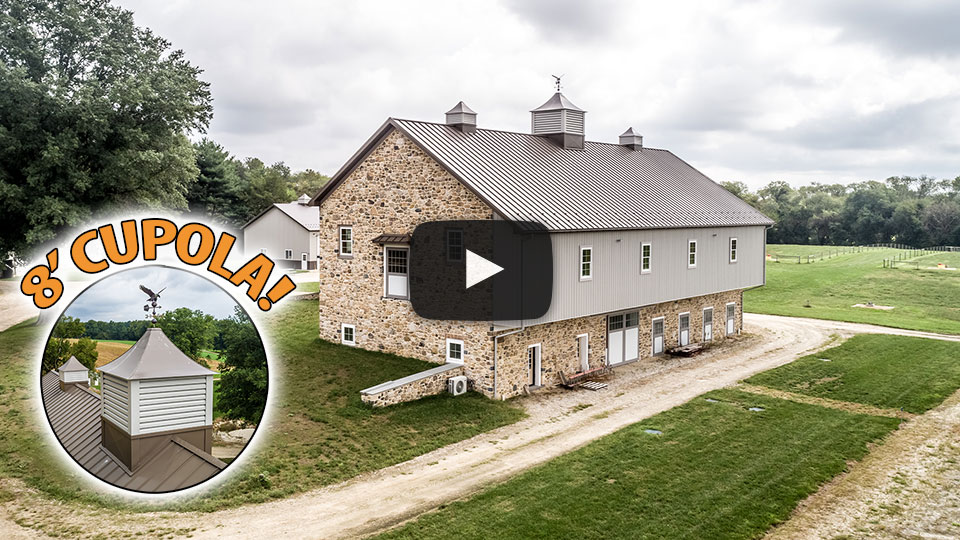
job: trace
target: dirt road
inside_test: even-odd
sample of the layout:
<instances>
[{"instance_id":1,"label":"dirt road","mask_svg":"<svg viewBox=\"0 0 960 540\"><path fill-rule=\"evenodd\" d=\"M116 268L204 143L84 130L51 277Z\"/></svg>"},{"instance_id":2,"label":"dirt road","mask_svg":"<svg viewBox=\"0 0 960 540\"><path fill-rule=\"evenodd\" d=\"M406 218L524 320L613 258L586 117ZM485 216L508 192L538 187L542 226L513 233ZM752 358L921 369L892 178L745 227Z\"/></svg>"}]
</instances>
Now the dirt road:
<instances>
[{"instance_id":1,"label":"dirt road","mask_svg":"<svg viewBox=\"0 0 960 540\"><path fill-rule=\"evenodd\" d=\"M857 324L763 315L745 315L746 336L714 348L693 359L642 362L618 368L607 389L599 391L551 391L520 399L530 416L517 423L472 438L391 467L360 476L346 482L279 501L203 514L161 512L128 516L123 528L146 531L159 523L201 538L244 537L252 531L269 531L272 536L320 538L356 537L378 532L456 499L463 498L626 426L683 403L704 392L733 384L758 372L774 368L832 343L834 334L843 337L858 333L883 333L920 336L960 341L960 336L947 336Z\"/></svg>"},{"instance_id":2,"label":"dirt road","mask_svg":"<svg viewBox=\"0 0 960 540\"><path fill-rule=\"evenodd\" d=\"M28 297L23 296L19 289L20 282L15 280L8 281L0 281L0 332L16 324L32 317L36 316L39 310L32 304Z\"/></svg>"}]
</instances>

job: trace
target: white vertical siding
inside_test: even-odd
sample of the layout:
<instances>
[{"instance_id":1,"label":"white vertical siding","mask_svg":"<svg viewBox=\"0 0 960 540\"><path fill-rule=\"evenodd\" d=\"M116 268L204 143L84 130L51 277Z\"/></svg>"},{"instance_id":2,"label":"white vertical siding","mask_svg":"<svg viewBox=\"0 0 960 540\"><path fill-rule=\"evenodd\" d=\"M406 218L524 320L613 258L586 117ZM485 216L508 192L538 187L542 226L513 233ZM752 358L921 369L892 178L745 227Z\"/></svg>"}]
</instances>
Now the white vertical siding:
<instances>
[{"instance_id":1,"label":"white vertical siding","mask_svg":"<svg viewBox=\"0 0 960 540\"><path fill-rule=\"evenodd\" d=\"M130 434L130 389L128 381L104 374L101 381L102 401L102 415L107 419Z\"/></svg>"},{"instance_id":2,"label":"white vertical siding","mask_svg":"<svg viewBox=\"0 0 960 540\"><path fill-rule=\"evenodd\" d=\"M734 227L569 233L552 233L554 260L553 302L545 316L534 321L525 321L529 325L609 312L720 292L757 286L764 284L765 246L765 226ZM593 278L588 281L579 281L579 248L590 244L593 248ZM640 274L640 249L645 242L652 245L651 272ZM688 240L697 240L697 268L687 268ZM738 237L738 262L730 264L728 248L730 237Z\"/></svg>"},{"instance_id":3,"label":"white vertical siding","mask_svg":"<svg viewBox=\"0 0 960 540\"><path fill-rule=\"evenodd\" d=\"M275 260L285 260L285 250L289 249L293 252L290 260L299 261L303 252L308 253L308 261L316 261L317 251L317 243L313 234L276 207L273 207L243 230L244 252L250 256L256 255L262 249L266 249L266 255Z\"/></svg>"},{"instance_id":4,"label":"white vertical siding","mask_svg":"<svg viewBox=\"0 0 960 540\"><path fill-rule=\"evenodd\" d=\"M139 398L139 433L148 433L210 425L212 412L212 381L208 383L212 376L144 380L140 381Z\"/></svg>"},{"instance_id":5,"label":"white vertical siding","mask_svg":"<svg viewBox=\"0 0 960 540\"><path fill-rule=\"evenodd\" d=\"M66 383L83 382L88 382L88 372L80 371L68 371L66 372L61 372L61 380Z\"/></svg>"}]
</instances>

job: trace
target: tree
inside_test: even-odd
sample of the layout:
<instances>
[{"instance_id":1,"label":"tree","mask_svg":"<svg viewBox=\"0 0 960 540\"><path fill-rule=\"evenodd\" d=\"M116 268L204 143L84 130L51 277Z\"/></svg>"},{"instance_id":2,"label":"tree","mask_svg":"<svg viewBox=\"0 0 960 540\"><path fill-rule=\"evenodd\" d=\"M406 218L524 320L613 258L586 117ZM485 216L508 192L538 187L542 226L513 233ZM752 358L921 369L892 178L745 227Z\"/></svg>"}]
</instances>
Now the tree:
<instances>
[{"instance_id":1,"label":"tree","mask_svg":"<svg viewBox=\"0 0 960 540\"><path fill-rule=\"evenodd\" d=\"M724 181L719 183L723 188L735 195L752 206L757 208L759 204L759 199L758 195L751 192L745 183L738 181Z\"/></svg>"},{"instance_id":2,"label":"tree","mask_svg":"<svg viewBox=\"0 0 960 540\"><path fill-rule=\"evenodd\" d=\"M68 316L63 316L56 324L53 330L52 334L54 337L65 338L79 338L85 335L85 325L79 319Z\"/></svg>"},{"instance_id":3,"label":"tree","mask_svg":"<svg viewBox=\"0 0 960 540\"><path fill-rule=\"evenodd\" d=\"M221 361L221 374L218 401L218 407L230 418L247 420L254 423L259 423L266 404L268 380L266 354L259 336L251 321L239 307L235 307L235 314L224 327L224 339L225 345Z\"/></svg>"},{"instance_id":4,"label":"tree","mask_svg":"<svg viewBox=\"0 0 960 540\"><path fill-rule=\"evenodd\" d=\"M71 353L71 346L70 342L63 338L52 337L48 342L44 350L42 357L42 363L41 367L42 373L47 373L56 369L68 359Z\"/></svg>"},{"instance_id":5,"label":"tree","mask_svg":"<svg viewBox=\"0 0 960 540\"><path fill-rule=\"evenodd\" d=\"M311 169L306 170L293 174L290 180L290 187L295 197L305 194L309 195L311 198L317 194L329 180L329 177Z\"/></svg>"},{"instance_id":6,"label":"tree","mask_svg":"<svg viewBox=\"0 0 960 540\"><path fill-rule=\"evenodd\" d=\"M960 242L960 205L952 201L944 201L931 204L924 211L921 219L924 227L928 231L932 245L945 245L954 242Z\"/></svg>"},{"instance_id":7,"label":"tree","mask_svg":"<svg viewBox=\"0 0 960 540\"><path fill-rule=\"evenodd\" d=\"M185 193L198 174L192 147L184 132L205 130L213 112L208 84L199 80L200 70L185 60L183 51L173 50L166 40L134 25L132 13L100 0L6 0L0 8L0 209L0 254L13 251L23 256L40 243L53 239L56 234L89 218L128 205L182 209L186 207Z\"/></svg>"},{"instance_id":8,"label":"tree","mask_svg":"<svg viewBox=\"0 0 960 540\"><path fill-rule=\"evenodd\" d=\"M238 170L239 163L221 146L210 139L205 138L194 145L197 167L199 171L197 181L191 184L186 196L190 211L204 213L219 222L230 222L236 211L237 191L240 185Z\"/></svg>"},{"instance_id":9,"label":"tree","mask_svg":"<svg viewBox=\"0 0 960 540\"><path fill-rule=\"evenodd\" d=\"M238 200L235 206L233 220L235 224L241 225L275 203L280 202L290 202L296 198L290 188L290 169L281 162L268 167L261 160L254 158L247 158L239 169L241 186L238 190Z\"/></svg>"},{"instance_id":10,"label":"tree","mask_svg":"<svg viewBox=\"0 0 960 540\"><path fill-rule=\"evenodd\" d=\"M215 334L214 318L198 310L192 310L186 307L182 307L162 314L157 319L158 325L172 342L184 353L205 367L207 363L200 358L201 350L210 348Z\"/></svg>"},{"instance_id":11,"label":"tree","mask_svg":"<svg viewBox=\"0 0 960 540\"><path fill-rule=\"evenodd\" d=\"M94 369L98 358L98 352L96 348L96 342L87 337L83 337L74 342L70 349L70 354L76 357L79 362L89 369Z\"/></svg>"}]
</instances>

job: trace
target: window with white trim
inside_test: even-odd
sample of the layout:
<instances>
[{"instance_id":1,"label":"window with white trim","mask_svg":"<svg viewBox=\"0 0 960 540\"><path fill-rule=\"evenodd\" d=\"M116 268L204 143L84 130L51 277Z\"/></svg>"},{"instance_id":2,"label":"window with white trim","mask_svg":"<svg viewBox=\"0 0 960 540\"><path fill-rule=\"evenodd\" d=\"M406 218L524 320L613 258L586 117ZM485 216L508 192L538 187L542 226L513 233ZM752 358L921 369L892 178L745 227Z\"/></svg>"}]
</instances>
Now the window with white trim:
<instances>
[{"instance_id":1,"label":"window with white trim","mask_svg":"<svg viewBox=\"0 0 960 540\"><path fill-rule=\"evenodd\" d=\"M409 248L397 246L385 246L384 251L385 273L385 296L392 298L396 298L405 299L409 298Z\"/></svg>"},{"instance_id":2,"label":"window with white trim","mask_svg":"<svg viewBox=\"0 0 960 540\"><path fill-rule=\"evenodd\" d=\"M293 253L292 249L286 249L284 252L284 258L287 259L292 259L292 255Z\"/></svg>"},{"instance_id":3,"label":"window with white trim","mask_svg":"<svg viewBox=\"0 0 960 540\"><path fill-rule=\"evenodd\" d=\"M650 273L652 269L652 245L648 243L643 243L641 249L641 273Z\"/></svg>"},{"instance_id":4,"label":"window with white trim","mask_svg":"<svg viewBox=\"0 0 960 540\"><path fill-rule=\"evenodd\" d=\"M592 279L593 260L592 253L592 246L580 246L579 271L580 280L583 281Z\"/></svg>"},{"instance_id":5,"label":"window with white trim","mask_svg":"<svg viewBox=\"0 0 960 540\"><path fill-rule=\"evenodd\" d=\"M737 263L738 247L738 239L735 237L731 237L729 243L729 263Z\"/></svg>"},{"instance_id":6,"label":"window with white trim","mask_svg":"<svg viewBox=\"0 0 960 540\"><path fill-rule=\"evenodd\" d=\"M688 268L696 268L697 264L697 240L688 240Z\"/></svg>"},{"instance_id":7,"label":"window with white trim","mask_svg":"<svg viewBox=\"0 0 960 540\"><path fill-rule=\"evenodd\" d=\"M464 344L463 340L448 338L446 340L446 361L449 363L464 363Z\"/></svg>"},{"instance_id":8,"label":"window with white trim","mask_svg":"<svg viewBox=\"0 0 960 540\"><path fill-rule=\"evenodd\" d=\"M338 233L339 243L339 257L353 257L353 243L354 245L352 226L341 226Z\"/></svg>"},{"instance_id":9,"label":"window with white trim","mask_svg":"<svg viewBox=\"0 0 960 540\"><path fill-rule=\"evenodd\" d=\"M345 324L341 324L341 342L346 345L356 346L355 325Z\"/></svg>"}]
</instances>

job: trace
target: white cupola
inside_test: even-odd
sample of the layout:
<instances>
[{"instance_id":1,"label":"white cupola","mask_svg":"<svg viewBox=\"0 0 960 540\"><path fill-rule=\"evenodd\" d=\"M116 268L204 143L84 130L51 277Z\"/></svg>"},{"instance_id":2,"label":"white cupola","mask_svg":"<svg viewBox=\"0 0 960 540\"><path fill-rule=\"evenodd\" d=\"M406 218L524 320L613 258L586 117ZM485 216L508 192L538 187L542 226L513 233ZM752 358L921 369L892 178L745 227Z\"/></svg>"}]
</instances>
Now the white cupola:
<instances>
[{"instance_id":1,"label":"white cupola","mask_svg":"<svg viewBox=\"0 0 960 540\"><path fill-rule=\"evenodd\" d=\"M67 386L71 384L88 387L89 385L89 372L88 368L80 363L75 356L71 356L64 364L59 367L57 371L59 375L61 389L66 390Z\"/></svg>"},{"instance_id":2,"label":"white cupola","mask_svg":"<svg viewBox=\"0 0 960 540\"><path fill-rule=\"evenodd\" d=\"M531 111L532 134L537 135L545 135L555 140L565 148L572 149L582 149L584 145L585 123L585 111L579 108L567 99L559 90L546 103Z\"/></svg>"},{"instance_id":3,"label":"white cupola","mask_svg":"<svg viewBox=\"0 0 960 540\"><path fill-rule=\"evenodd\" d=\"M471 133L476 130L477 122L477 113L475 112L462 101L460 101L451 109L445 113L445 123L450 126L455 128L465 133Z\"/></svg>"},{"instance_id":4,"label":"white cupola","mask_svg":"<svg viewBox=\"0 0 960 540\"><path fill-rule=\"evenodd\" d=\"M102 395L101 418L103 447L133 472L168 440L177 437L209 453L212 445L213 371L201 366L176 347L160 328L148 328L141 338L127 351L115 360L100 368L102 375Z\"/></svg>"}]
</instances>

